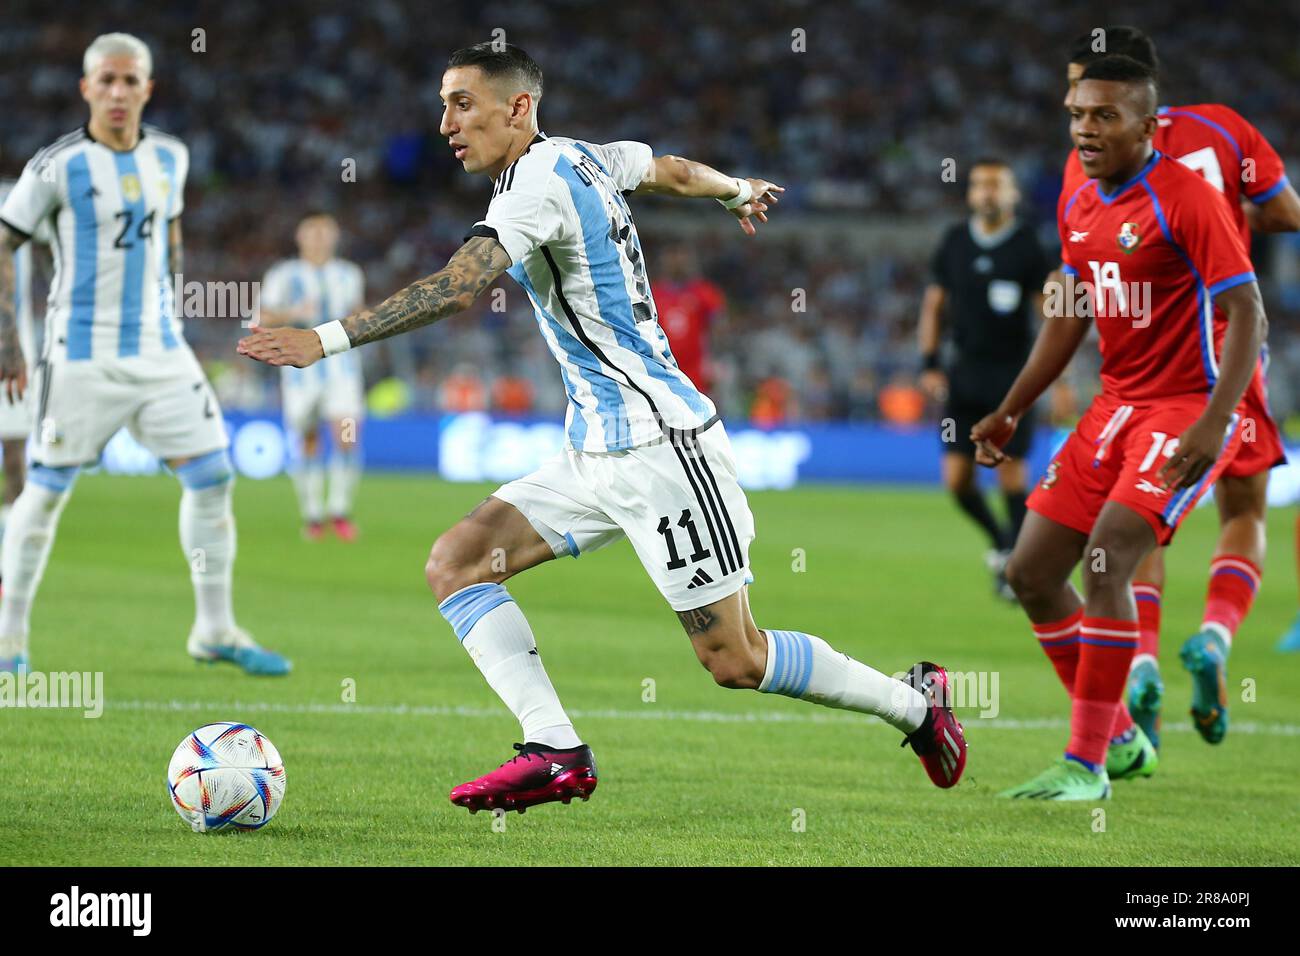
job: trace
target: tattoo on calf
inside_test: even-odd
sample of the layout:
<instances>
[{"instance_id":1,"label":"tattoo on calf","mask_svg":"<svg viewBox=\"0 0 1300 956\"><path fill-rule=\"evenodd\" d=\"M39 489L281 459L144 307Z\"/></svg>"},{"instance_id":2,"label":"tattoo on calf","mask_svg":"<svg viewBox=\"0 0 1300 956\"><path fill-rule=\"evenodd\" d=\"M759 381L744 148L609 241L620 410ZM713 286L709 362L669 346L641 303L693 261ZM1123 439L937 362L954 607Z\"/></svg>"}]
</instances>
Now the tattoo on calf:
<instances>
[{"instance_id":1,"label":"tattoo on calf","mask_svg":"<svg viewBox=\"0 0 1300 956\"><path fill-rule=\"evenodd\" d=\"M474 518L484 507L488 505L492 498L493 497L489 496L475 506L466 516L466 518Z\"/></svg>"},{"instance_id":2,"label":"tattoo on calf","mask_svg":"<svg viewBox=\"0 0 1300 956\"><path fill-rule=\"evenodd\" d=\"M715 615L704 607L690 611L678 612L678 616L687 633L692 636L707 631L712 625L716 619Z\"/></svg>"}]
</instances>

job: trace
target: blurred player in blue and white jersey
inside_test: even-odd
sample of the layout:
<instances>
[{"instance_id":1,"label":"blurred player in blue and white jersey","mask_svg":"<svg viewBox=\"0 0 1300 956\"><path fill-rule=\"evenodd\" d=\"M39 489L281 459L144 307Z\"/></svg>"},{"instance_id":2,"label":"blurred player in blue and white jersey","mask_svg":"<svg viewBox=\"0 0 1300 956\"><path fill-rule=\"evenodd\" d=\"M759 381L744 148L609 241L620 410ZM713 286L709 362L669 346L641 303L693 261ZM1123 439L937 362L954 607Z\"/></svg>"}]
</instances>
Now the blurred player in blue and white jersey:
<instances>
[{"instance_id":1,"label":"blurred player in blue and white jersey","mask_svg":"<svg viewBox=\"0 0 1300 956\"><path fill-rule=\"evenodd\" d=\"M180 538L195 590L196 616L186 649L196 660L229 660L251 674L284 674L290 664L277 654L261 649L233 618L230 577L237 544L231 502L233 475L222 414L200 365L184 339L173 301L171 275L182 271L180 223L189 152L181 141L140 122L153 88L151 51L128 34L105 34L86 49L80 90L90 110L89 123L56 140L33 157L0 208L0 389L26 392L27 362L11 307L14 253L42 229L49 231L55 266L46 318L46 346L32 381L37 403L34 448L29 478L10 515L2 557L4 592L0 604L0 670L26 667L30 610L61 515L81 466L96 463L110 438L124 426L181 480Z\"/></svg>"},{"instance_id":2,"label":"blurred player in blue and white jersey","mask_svg":"<svg viewBox=\"0 0 1300 956\"><path fill-rule=\"evenodd\" d=\"M14 501L22 490L25 478L26 444L33 426L33 400L30 390L6 396L0 388L0 444L3 448L3 465L4 481L2 502L0 506L0 543ZM32 295L33 261L30 244L25 244L13 254L13 278L10 302L17 330L18 341L24 355L33 356L36 348L33 327ZM16 182L12 180L2 180L0 184L0 207Z\"/></svg>"},{"instance_id":3,"label":"blurred player in blue and white jersey","mask_svg":"<svg viewBox=\"0 0 1300 956\"><path fill-rule=\"evenodd\" d=\"M304 370L287 366L282 369L282 399L285 424L299 451L292 473L307 538L316 540L322 535L326 509L335 533L346 542L354 539L357 531L351 519L352 504L360 474L358 433L364 410L364 390L360 356L352 351L325 359ZM268 271L262 283L260 326L297 325L308 328L347 316L364 305L364 276L358 264L334 257L340 233L336 220L325 213L310 213L300 221L295 235L300 257L279 262ZM328 500L325 493L325 470L318 432L322 423L329 424L333 445L329 469Z\"/></svg>"}]
</instances>

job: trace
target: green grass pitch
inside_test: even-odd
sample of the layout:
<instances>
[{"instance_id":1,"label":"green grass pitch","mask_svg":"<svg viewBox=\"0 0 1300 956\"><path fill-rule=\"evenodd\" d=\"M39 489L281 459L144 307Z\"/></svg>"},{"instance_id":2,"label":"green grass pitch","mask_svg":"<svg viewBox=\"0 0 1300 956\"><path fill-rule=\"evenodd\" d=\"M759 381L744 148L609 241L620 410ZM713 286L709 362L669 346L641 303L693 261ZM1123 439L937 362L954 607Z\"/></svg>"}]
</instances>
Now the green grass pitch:
<instances>
[{"instance_id":1,"label":"green grass pitch","mask_svg":"<svg viewBox=\"0 0 1300 956\"><path fill-rule=\"evenodd\" d=\"M1163 654L1169 701L1161 766L1153 779L1116 783L1114 798L1098 805L1009 803L994 794L1045 767L1065 745L1066 699L1019 611L993 600L981 562L982 542L943 495L925 490L811 488L750 496L757 523L751 603L760 626L806 630L882 670L901 671L923 657L958 671L997 672L1000 692L996 719L961 709L971 747L966 779L952 792L934 789L897 733L878 721L801 702L715 687L626 544L538 568L509 584L536 631L549 673L600 765L600 786L590 803L542 806L499 822L449 805L446 791L503 761L520 731L461 650L426 589L421 570L431 540L491 490L416 477L370 475L361 484L358 544L301 541L289 482L241 480L235 492L240 539L235 592L239 619L265 644L288 653L297 667L289 679L252 679L227 666L198 666L183 653L193 602L176 532L177 486L171 479L85 475L68 507L33 617L33 668L43 671L103 671L106 709L97 721L66 710L0 710L0 864L120 865L435 864L1005 864L1038 865L1295 864L1300 857L1300 659L1272 651L1297 606L1291 510L1273 511L1265 585L1231 659L1232 729L1222 746L1208 747L1188 726L1189 683L1176 658L1177 646L1199 621L1206 568L1217 525L1209 508L1192 515L1170 555ZM170 752L190 729L222 719L248 721L272 739L287 762L287 795L278 817L260 833L194 835L169 805L164 779ZM1239 702L1246 679L1253 680L1253 702ZM355 681L355 704L342 701L347 680Z\"/></svg>"}]
</instances>

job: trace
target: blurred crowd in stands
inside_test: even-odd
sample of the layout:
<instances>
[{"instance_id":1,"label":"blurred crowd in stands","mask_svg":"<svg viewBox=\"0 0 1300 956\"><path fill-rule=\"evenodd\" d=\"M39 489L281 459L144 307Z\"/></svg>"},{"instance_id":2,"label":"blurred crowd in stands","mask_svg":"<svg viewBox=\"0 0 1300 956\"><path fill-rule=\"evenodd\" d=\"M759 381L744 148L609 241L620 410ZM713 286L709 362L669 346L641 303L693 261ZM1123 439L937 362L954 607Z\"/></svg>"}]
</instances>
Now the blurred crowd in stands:
<instances>
[{"instance_id":1,"label":"blurred crowd in stands","mask_svg":"<svg viewBox=\"0 0 1300 956\"><path fill-rule=\"evenodd\" d=\"M941 177L942 163L1001 153L1015 166L1026 208L1051 243L1056 194L1068 142L1063 109L1065 52L1074 37L1104 23L1094 4L973 1L921 9L902 0L749 0L731 3L476 2L199 0L182 6L127 0L60 4L57 18L40 2L9 0L0 31L0 172L13 177L36 149L85 120L77 88L82 51L95 34L120 29L138 33L154 50L156 89L145 119L186 140L192 161L186 198L186 281L253 281L292 250L293 227L307 208L333 211L345 233L341 254L363 265L372 302L442 265L486 207L491 184L462 172L438 132L440 73L452 48L500 36L526 48L544 67L547 85L540 109L543 131L597 140L635 139L733 171L761 174L788 186L779 230L755 240L696 235L673 220L721 214L652 200L654 229L641 225L652 283L668 247L685 247L697 275L716 286L725 303L712 320L711 391L724 415L768 422L826 418L916 420L928 412L916 389L915 321L929 261L925 249L884 246L869 256L824 230L829 217L841 232L866 224L931 229L936 242L946 222L964 215L962 187ZM1162 59L1162 95L1169 103L1226 102L1257 124L1300 178L1300 7L1257 0L1206 0L1190 11L1156 0L1126 4L1125 19L1153 35ZM504 280L506 309L495 313L484 300L470 313L366 352L367 376L396 408L477 408L549 413L563 409L563 389L520 289ZM1257 249L1272 328L1274 404L1284 416L1300 404L1300 242L1282 236ZM216 371L225 402L259 407L277 401L276 376L234 358L237 317L189 319L189 340Z\"/></svg>"}]
</instances>

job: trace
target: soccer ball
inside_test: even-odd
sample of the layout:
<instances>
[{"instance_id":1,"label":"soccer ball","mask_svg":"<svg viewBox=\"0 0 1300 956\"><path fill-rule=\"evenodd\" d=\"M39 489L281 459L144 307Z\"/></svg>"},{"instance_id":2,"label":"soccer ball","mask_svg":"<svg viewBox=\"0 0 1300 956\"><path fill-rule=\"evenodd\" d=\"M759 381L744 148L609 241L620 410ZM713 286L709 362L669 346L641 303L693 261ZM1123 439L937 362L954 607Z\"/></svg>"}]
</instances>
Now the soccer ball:
<instances>
[{"instance_id":1,"label":"soccer ball","mask_svg":"<svg viewBox=\"0 0 1300 956\"><path fill-rule=\"evenodd\" d=\"M252 727L242 723L218 722L202 726L186 737L175 750L168 769L168 785L173 807L198 833L229 828L253 831L267 824L277 812L284 795L286 783L285 769L279 753L273 744Z\"/></svg>"}]
</instances>

